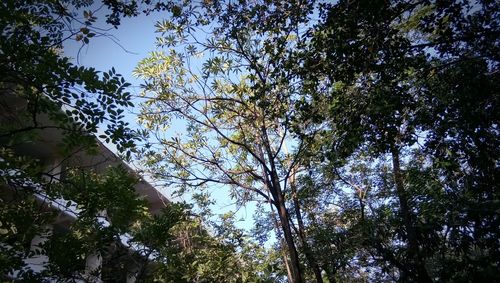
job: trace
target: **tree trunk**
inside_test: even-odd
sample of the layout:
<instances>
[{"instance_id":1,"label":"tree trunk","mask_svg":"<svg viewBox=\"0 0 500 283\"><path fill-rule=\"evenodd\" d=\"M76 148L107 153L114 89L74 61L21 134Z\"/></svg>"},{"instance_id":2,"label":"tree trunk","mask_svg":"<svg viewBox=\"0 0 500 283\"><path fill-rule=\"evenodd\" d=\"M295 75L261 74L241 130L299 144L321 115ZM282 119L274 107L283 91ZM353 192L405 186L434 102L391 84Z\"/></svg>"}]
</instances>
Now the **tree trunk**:
<instances>
[{"instance_id":1,"label":"tree trunk","mask_svg":"<svg viewBox=\"0 0 500 283\"><path fill-rule=\"evenodd\" d=\"M402 214L408 242L409 254L414 262L414 270L416 282L432 282L430 277L421 258L419 250L419 246L417 237L417 233L413 224L411 211L408 202L401 173L400 162L400 154L399 149L393 144L391 148L394 182L395 182L397 196L399 200L400 208Z\"/></svg>"},{"instance_id":2,"label":"tree trunk","mask_svg":"<svg viewBox=\"0 0 500 283\"><path fill-rule=\"evenodd\" d=\"M273 197L278 214L287 247L287 250L290 257L290 267L293 278L292 283L302 283L303 281L298 254L293 237L290 224L290 218L285 205L285 199L281 188L280 179L277 173L274 154L270 144L265 123L264 119L261 128L261 142L269 163L269 169L266 173L269 175L265 178L268 187Z\"/></svg>"},{"instance_id":3,"label":"tree trunk","mask_svg":"<svg viewBox=\"0 0 500 283\"><path fill-rule=\"evenodd\" d=\"M289 262L288 257L286 251L286 244L284 240L282 238L281 241L281 248L283 259L286 269L287 273L287 277L290 282L294 281L293 280L293 276L291 271Z\"/></svg>"},{"instance_id":4,"label":"tree trunk","mask_svg":"<svg viewBox=\"0 0 500 283\"><path fill-rule=\"evenodd\" d=\"M298 255L291 230L289 216L286 209L282 192L280 189L277 193L278 199L276 200L276 204L281 225L287 246L288 253L290 256L290 268L292 272L293 278L293 283L301 283L303 282Z\"/></svg>"},{"instance_id":5,"label":"tree trunk","mask_svg":"<svg viewBox=\"0 0 500 283\"><path fill-rule=\"evenodd\" d=\"M287 273L287 277L289 282L293 282L293 278L294 278L291 271L287 251L287 247L286 243L283 238L280 238L281 251L283 259L283 261L285 265ZM274 211L275 206L270 202L270 208L274 225L275 227L276 234L277 236L280 234L279 231L280 224L279 224L275 214ZM268 192L269 194L269 189Z\"/></svg>"},{"instance_id":6,"label":"tree trunk","mask_svg":"<svg viewBox=\"0 0 500 283\"><path fill-rule=\"evenodd\" d=\"M292 192L292 197L294 202L295 210L299 231L298 235L306 257L309 264L314 273L317 283L323 283L322 275L321 274L321 270L307 242L305 235L305 226L302 217L300 209L300 204L298 200L297 193L295 185L292 180L290 185Z\"/></svg>"}]
</instances>

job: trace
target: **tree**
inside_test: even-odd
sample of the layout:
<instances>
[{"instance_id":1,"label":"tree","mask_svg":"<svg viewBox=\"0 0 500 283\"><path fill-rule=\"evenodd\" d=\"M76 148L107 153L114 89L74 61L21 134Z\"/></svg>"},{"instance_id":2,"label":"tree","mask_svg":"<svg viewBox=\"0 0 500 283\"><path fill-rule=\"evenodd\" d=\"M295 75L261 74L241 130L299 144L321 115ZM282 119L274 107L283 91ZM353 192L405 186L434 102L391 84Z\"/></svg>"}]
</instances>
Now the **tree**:
<instances>
[{"instance_id":1,"label":"tree","mask_svg":"<svg viewBox=\"0 0 500 283\"><path fill-rule=\"evenodd\" d=\"M175 185L183 191L189 188L204 189L208 184L228 189L239 205L254 200L267 203L276 214L279 231L283 234L290 273L289 278L291 282L302 282L304 277L298 254L291 214L300 219L300 207L293 213L287 209L287 199L292 190L290 179L295 173L298 157L305 145L303 141L290 136L292 104L297 94L291 75L293 51L301 45L302 27L307 21L313 5L306 1L299 1L272 3L262 2L234 4L215 1L203 4L194 4L187 2L173 10L173 20L158 22L156 26L161 35L156 43L159 49L140 62L135 72L138 77L145 79L144 92L145 101L139 118L145 127L153 131L149 136L155 140L148 143L142 157L154 176L171 185ZM168 125L173 122L182 123L187 133L182 136L174 136L167 131ZM321 282L321 272L315 267L312 254L307 252L309 265ZM286 143L294 145L294 152L285 151ZM302 246L307 250L307 242L301 241Z\"/></svg>"},{"instance_id":2,"label":"tree","mask_svg":"<svg viewBox=\"0 0 500 283\"><path fill-rule=\"evenodd\" d=\"M494 202L498 170L493 160L498 153L497 146L498 132L494 121L497 97L494 90L498 82L498 57L494 52L499 44L493 37L498 34L498 7L488 1L339 1L339 3L323 6L321 23L311 32L312 38L304 62L303 99L298 105L299 121L309 121L311 116L323 117L317 122L299 130L305 134L321 132L315 155L309 162L323 167L313 182L330 184L336 180L348 187L375 195L385 182L391 195L378 195L383 204L372 203L371 213L357 221L370 230L369 218L380 220L386 210L383 201L392 203L395 196L397 209L385 229L372 230L364 236L369 249L375 249L377 255L399 271L398 279L411 281L454 280L469 278L495 278L489 267L499 260L489 251L496 249L496 244L489 241L491 236L498 235L497 218L490 208L477 209L476 205ZM373 187L343 168L351 168L361 161L354 159L360 152L382 161L380 175L384 181ZM462 269L467 269L468 274L445 270L451 260ZM391 242L385 243L376 235L383 230L386 237L397 235ZM406 243L403 250L393 243L401 240ZM358 206L362 210L371 201L367 199ZM456 215L466 215L461 221L457 222ZM483 113L471 114L479 109L486 109ZM484 156L479 164L474 162L480 156ZM376 184L376 178L370 177L372 184ZM474 218L480 214L482 220ZM474 263L466 258L478 260ZM465 204L457 207L457 202Z\"/></svg>"},{"instance_id":3,"label":"tree","mask_svg":"<svg viewBox=\"0 0 500 283\"><path fill-rule=\"evenodd\" d=\"M44 227L54 222L56 216L54 210L47 208L60 197L69 195L76 198L73 179L67 178L68 183L60 183L65 189L57 192L55 182L58 177L50 172L45 163L19 149L39 145L40 136L44 133L61 134L62 138L61 144L68 155L81 149L93 152L98 144L95 136L100 128L101 139L115 144L120 151L128 155L134 146L134 133L123 119L124 108L132 106L131 95L125 90L129 85L114 69L103 73L91 68L76 65L61 53L62 43L66 40L77 40L87 45L92 37L103 35L102 30L94 25L97 19L91 8L93 1L5 1L0 4L0 77L1 109L0 124L2 192L1 197L2 213L1 217L2 277L13 274L26 280L39 280L50 277L67 278L74 276L90 248L103 248L119 231L104 229L95 222L96 211L91 210L93 215L85 215L72 227L72 231L63 235L54 235L48 246L30 252L30 241L36 235L47 234ZM121 172L122 181L129 182L127 186L110 176L93 176L95 183L106 182L106 178L114 179L117 195L95 200L94 195L80 195L79 206L111 207L115 204L131 209L124 218L134 219L136 206L135 195L127 194L127 190L133 190L131 180ZM45 273L38 273L26 266L25 258L30 257L33 253L50 254L52 259ZM113 10L108 16L108 22L117 27L120 16L130 16L135 14L128 5L112 2L105 5ZM124 221L115 218L116 224L109 229L123 230ZM72 245L76 248L68 255L66 245ZM71 256L75 262L69 262L63 255ZM123 211L115 209L116 215L123 215ZM90 230L89 235L80 232ZM128 188L118 192L124 186Z\"/></svg>"},{"instance_id":4,"label":"tree","mask_svg":"<svg viewBox=\"0 0 500 283\"><path fill-rule=\"evenodd\" d=\"M145 222L141 232L134 238L145 244L145 250L155 255L157 267L154 278L163 282L201 282L206 281L229 282L279 282L276 269L277 261L276 257L264 248L257 245L241 230L234 226L234 219L231 213L222 216L219 223L205 218L201 212L197 214L188 209L186 214L186 206L180 214L183 220L179 222L175 221L176 210L167 210L174 213L174 217L169 213L163 213L158 217L162 220L149 223ZM208 208L201 204L202 210L205 215L211 214ZM160 225L163 223L175 223L175 225ZM171 227L169 230L164 227Z\"/></svg>"},{"instance_id":5,"label":"tree","mask_svg":"<svg viewBox=\"0 0 500 283\"><path fill-rule=\"evenodd\" d=\"M93 25L96 19L91 10L85 10L81 20L71 8L84 8L91 4L67 1L43 1L37 2L7 1L2 4L0 23L2 34L0 38L2 49L0 60L2 65L0 86L2 90L2 96L9 98L3 101L5 109L9 110L12 105L18 103L26 104L24 113L14 113L7 111L13 116L3 117L1 137L15 140L11 136L24 133L29 133L49 128L59 128L65 132L66 143L70 148L79 143L94 143L93 135L97 134L98 125L107 127L102 132L102 138L117 145L119 150L125 151L133 146L133 133L123 119L123 108L132 106L130 94L125 90L129 85L114 69L101 74L93 68L74 65L69 59L61 54L62 41L74 38L86 44L96 35ZM46 116L53 122L49 123L43 121ZM9 120L20 120L19 124ZM75 24L80 27L74 29ZM21 98L22 102L15 100Z\"/></svg>"}]
</instances>

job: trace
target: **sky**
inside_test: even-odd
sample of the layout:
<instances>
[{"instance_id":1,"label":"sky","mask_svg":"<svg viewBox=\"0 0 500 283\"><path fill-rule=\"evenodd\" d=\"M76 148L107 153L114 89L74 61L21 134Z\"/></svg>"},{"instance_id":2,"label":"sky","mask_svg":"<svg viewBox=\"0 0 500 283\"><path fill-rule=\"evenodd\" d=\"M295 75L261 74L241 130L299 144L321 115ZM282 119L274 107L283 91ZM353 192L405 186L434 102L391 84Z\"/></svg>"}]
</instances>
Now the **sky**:
<instances>
[{"instance_id":1,"label":"sky","mask_svg":"<svg viewBox=\"0 0 500 283\"><path fill-rule=\"evenodd\" d=\"M66 55L78 61L78 63L87 66L92 66L101 71L106 71L113 67L129 82L134 86L138 86L141 82L133 77L132 73L138 61L146 57L150 51L154 50L154 44L156 36L154 24L159 20L166 16L166 12L161 13L157 12L150 15L142 15L132 18L122 18L120 26L107 32L111 36L103 37L96 37L92 38L89 44L82 47L81 42L70 40L66 41L64 45L64 51ZM103 24L98 22L97 25ZM134 89L138 92L138 88Z\"/></svg>"},{"instance_id":2,"label":"sky","mask_svg":"<svg viewBox=\"0 0 500 283\"><path fill-rule=\"evenodd\" d=\"M168 16L167 12L158 12L148 15L141 15L137 17L129 18L122 18L120 26L107 32L110 36L97 37L91 38L89 44L82 47L82 43L73 40L69 40L64 43L64 54L72 59L75 63L89 67L93 67L99 71L107 71L114 67L116 71L124 77L133 86L128 90L133 94L138 95L141 90L139 86L142 82L142 80L135 78L132 74L138 62L142 59L147 57L149 53L155 49L155 38L160 35L155 33L155 23L160 20ZM212 208L214 213L221 214L236 209L232 201L228 196L227 190L212 190L212 197L216 200L216 204ZM245 207L241 208L237 211L236 218L242 220L236 223L237 227L249 230L253 225L252 215L255 208L255 204L250 204ZM107 12L101 10L96 15L99 19L95 26L102 27L106 26L102 19ZM166 188L159 190L169 198L175 201L180 199L173 198L171 189ZM129 113L128 121L133 128L136 124L133 113ZM180 130L172 125L172 131ZM113 146L108 144L111 150L116 150ZM189 201L189 197L182 200ZM137 106L138 102L134 102Z\"/></svg>"}]
</instances>

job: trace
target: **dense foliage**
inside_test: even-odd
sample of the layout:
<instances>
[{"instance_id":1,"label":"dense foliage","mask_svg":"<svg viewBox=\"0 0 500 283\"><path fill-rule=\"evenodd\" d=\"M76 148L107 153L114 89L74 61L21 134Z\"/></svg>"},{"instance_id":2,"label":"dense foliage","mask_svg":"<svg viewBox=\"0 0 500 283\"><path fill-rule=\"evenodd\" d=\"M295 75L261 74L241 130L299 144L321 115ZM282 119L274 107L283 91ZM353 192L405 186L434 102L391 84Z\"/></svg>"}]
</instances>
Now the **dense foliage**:
<instances>
[{"instance_id":1,"label":"dense foliage","mask_svg":"<svg viewBox=\"0 0 500 283\"><path fill-rule=\"evenodd\" d=\"M146 99L140 118L152 138L142 156L155 176L181 190L227 190L239 205L254 200L259 208L254 230L256 238L264 238L274 225L290 281L439 281L494 280L499 261L498 232L498 97L499 5L493 1L360 1L325 3L310 1L241 1L237 4L218 1L180 4L173 18L158 23L158 50L139 63L136 74L146 80L144 87ZM165 125L186 125L184 134L176 136Z\"/></svg>"},{"instance_id":2,"label":"dense foliage","mask_svg":"<svg viewBox=\"0 0 500 283\"><path fill-rule=\"evenodd\" d=\"M304 61L306 69L313 70L305 74L304 93L310 94L300 109L302 118L317 113L323 117L322 125L316 124L327 137L320 145L320 163L315 162L313 183L328 177L334 186L355 190L361 215L353 219L345 233L361 232L360 253L370 253L374 262L387 271L389 266L401 281L448 281L489 280L496 278L495 267L498 263L498 194L496 181L498 177L498 42L499 6L489 1L428 1L416 2L358 1L350 3L340 1L337 5L325 6L324 20L316 27ZM361 162L359 156L372 159L369 163Z\"/></svg>"},{"instance_id":3,"label":"dense foliage","mask_svg":"<svg viewBox=\"0 0 500 283\"><path fill-rule=\"evenodd\" d=\"M257 269L250 265L267 266L264 251L247 240L233 244L209 234L199 218L192 216L189 205L169 203L157 216L152 214L146 201L134 189L138 179L125 168L104 168L96 157L96 164L79 164L72 161L75 156L101 154L102 147L96 139L96 134L104 141L114 144L120 153L129 157L138 138L123 117L125 109L132 107L131 94L126 90L130 85L114 69L104 72L76 64L62 53L62 43L67 40L75 40L85 45L90 44L93 37L106 35L102 23L104 19L111 27L118 27L121 18L155 10L168 9L172 4L147 1L140 7L134 2L106 1L97 6L91 1L3 1L0 5L0 92L1 96L0 155L0 275L1 281L46 282L50 281L65 282L86 281L125 282L130 275L143 282L158 280L164 282L221 281L256 281L260 275L248 271ZM96 11L104 8L109 12L99 23ZM241 250L249 251L241 259ZM228 223L221 231L232 228ZM262 276L270 272L263 270Z\"/></svg>"},{"instance_id":4,"label":"dense foliage","mask_svg":"<svg viewBox=\"0 0 500 283\"><path fill-rule=\"evenodd\" d=\"M100 276L106 282L121 282L132 269L139 281L180 282L393 282L499 282L500 246L498 179L499 173L499 76L500 4L489 0L385 0L323 1L303 0L281 1L143 1L103 1L107 24L117 28L121 18L163 9L168 17L156 24L158 35L155 51L136 65L135 75L144 81L138 120L143 128L133 132L123 118L124 108L133 106L126 81L113 70L104 73L74 64L61 53L61 42L74 39L88 45L99 32L90 1L4 1L0 7L0 88L5 99L0 120L2 194L0 200L0 275L38 281L50 279L66 281ZM151 214L133 188L136 179L119 167L103 172L75 168L67 171L61 181L37 159L19 155L19 144L36 143L46 130L60 129L66 150L78 148L95 149L95 134L139 160L150 176L191 200L193 204L168 204L159 215ZM212 191L232 199L237 209L252 202L256 206L253 229L238 229L236 213L213 211ZM70 200L79 205L79 216L65 231L50 232L45 228L59 219L61 210L46 207L55 201ZM29 266L25 259L39 254L51 256L42 272ZM86 272L85 259L98 253L105 262L93 275ZM32 238L46 234L47 240L33 250ZM71 210L72 204L64 201L62 205Z\"/></svg>"}]
</instances>

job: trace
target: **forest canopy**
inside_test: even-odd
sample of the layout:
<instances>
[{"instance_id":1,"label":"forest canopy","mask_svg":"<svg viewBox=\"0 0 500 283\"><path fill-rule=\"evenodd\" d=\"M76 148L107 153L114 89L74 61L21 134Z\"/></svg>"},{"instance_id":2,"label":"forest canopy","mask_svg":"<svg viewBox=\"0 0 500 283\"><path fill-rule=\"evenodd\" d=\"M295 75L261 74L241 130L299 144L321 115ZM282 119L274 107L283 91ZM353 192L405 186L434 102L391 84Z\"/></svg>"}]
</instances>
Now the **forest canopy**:
<instances>
[{"instance_id":1,"label":"forest canopy","mask_svg":"<svg viewBox=\"0 0 500 283\"><path fill-rule=\"evenodd\" d=\"M108 26L119 28L121 18L162 10L165 18L156 23L157 39L149 56L138 62L133 74L143 82L137 98L129 93L130 84L114 70L104 73L73 63L60 52L63 40L75 40L89 45L100 29L94 26L98 18L89 12L92 2L69 1L6 2L1 6L0 68L2 95L12 91L28 100L25 127L1 122L2 171L24 164L12 146L18 140L37 139L32 133L43 129L35 118L41 113L49 116L64 133L67 148L83 144L91 148L97 135L107 142L111 142L152 179L192 202L167 205L161 216L142 213L144 205L133 192L134 179L127 179L122 171L108 171L105 176L87 172L71 175L56 186L40 177L41 170L33 160L21 171L55 197L65 196L90 206L69 235L56 237L42 251L56 256L59 243L75 243L83 254L109 246L120 234L127 233L149 253L137 281L175 282L443 282L498 281L500 260L498 175L499 171L499 116L500 4L489 0L380 0L328 1L301 0L283 1L103 1ZM36 204L25 187L20 202L8 203L2 198L0 218L0 264L4 275L22 266L23 243L54 216L34 217ZM235 210L250 205L256 207L250 229L237 228L236 212L222 213L213 210L213 192L233 201ZM25 278L70 278L79 268L54 260L45 274L24 273ZM86 173L94 184L116 183L116 192L97 199L99 192L81 184ZM111 227L99 227L94 218L102 208L117 208ZM140 124L130 126L123 111L133 109ZM38 226L12 230L24 219L12 215L27 217ZM119 264L100 274L109 274L124 266ZM77 23L78 28L66 30L68 20ZM3 177L6 184L19 184L11 177ZM93 232L78 239L82 230ZM78 185L90 192L82 195Z\"/></svg>"}]
</instances>

